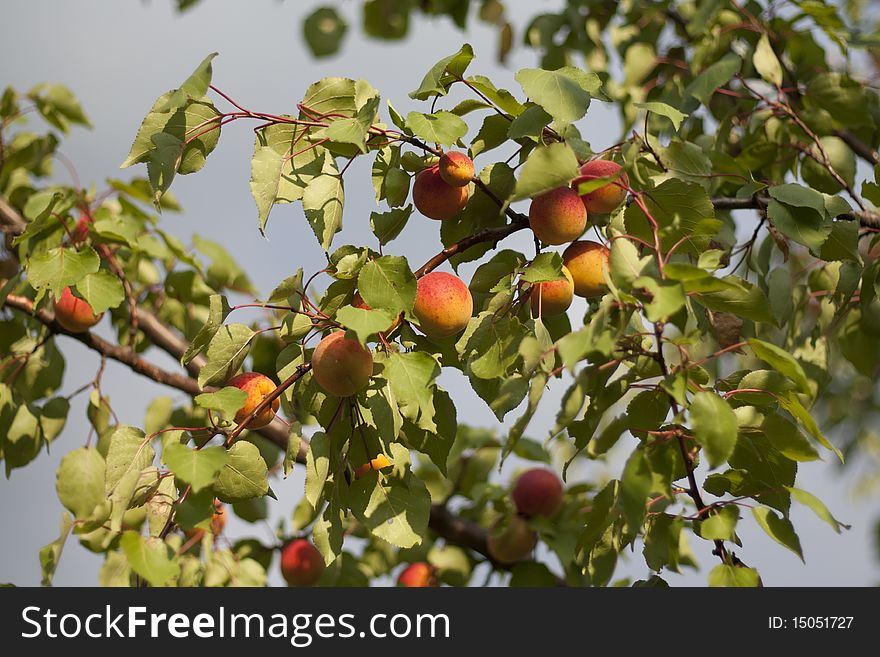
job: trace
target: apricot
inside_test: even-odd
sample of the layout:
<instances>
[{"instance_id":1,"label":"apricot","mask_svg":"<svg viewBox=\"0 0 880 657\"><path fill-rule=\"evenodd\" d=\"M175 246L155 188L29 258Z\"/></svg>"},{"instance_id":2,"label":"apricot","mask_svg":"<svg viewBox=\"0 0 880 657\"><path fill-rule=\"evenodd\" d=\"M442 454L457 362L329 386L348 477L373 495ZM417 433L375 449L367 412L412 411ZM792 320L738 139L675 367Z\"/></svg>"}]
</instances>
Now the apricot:
<instances>
[{"instance_id":1,"label":"apricot","mask_svg":"<svg viewBox=\"0 0 880 657\"><path fill-rule=\"evenodd\" d=\"M296 539L284 546L281 555L281 572L289 586L313 586L319 581L325 568L324 560L317 548L305 539Z\"/></svg>"},{"instance_id":2,"label":"apricot","mask_svg":"<svg viewBox=\"0 0 880 657\"><path fill-rule=\"evenodd\" d=\"M352 306L364 310L373 310L363 299L359 292L356 292L352 301ZM383 333L390 333L400 325L402 317L398 316Z\"/></svg>"},{"instance_id":3,"label":"apricot","mask_svg":"<svg viewBox=\"0 0 880 657\"><path fill-rule=\"evenodd\" d=\"M470 183L474 175L474 164L470 157L460 152L451 151L444 154L439 161L439 173L442 179L448 184L454 187L464 187Z\"/></svg>"},{"instance_id":4,"label":"apricot","mask_svg":"<svg viewBox=\"0 0 880 657\"><path fill-rule=\"evenodd\" d=\"M469 190L468 186L456 187L451 185L444 181L439 172L439 165L435 165L424 170L417 175L413 188L413 200L416 207L426 217L437 220L443 220L452 218L459 214L466 205L469 197Z\"/></svg>"},{"instance_id":5,"label":"apricot","mask_svg":"<svg viewBox=\"0 0 880 657\"><path fill-rule=\"evenodd\" d=\"M418 321L418 326L426 336L438 338L447 337L461 332L467 325L473 313L473 301L470 291L463 281L455 276L445 272L430 272L418 280L417 291L413 312Z\"/></svg>"},{"instance_id":6,"label":"apricot","mask_svg":"<svg viewBox=\"0 0 880 657\"><path fill-rule=\"evenodd\" d=\"M537 238L546 245L559 245L573 241L582 235L586 227L588 214L584 204L575 190L567 187L561 187L535 197L531 202L528 215L531 229Z\"/></svg>"},{"instance_id":7,"label":"apricot","mask_svg":"<svg viewBox=\"0 0 880 657\"><path fill-rule=\"evenodd\" d=\"M609 249L603 245L592 241L577 241L568 246L562 254L564 265L569 271L572 277L574 286L574 294L586 298L603 295L606 288L604 271L608 266L610 254Z\"/></svg>"},{"instance_id":8,"label":"apricot","mask_svg":"<svg viewBox=\"0 0 880 657\"><path fill-rule=\"evenodd\" d=\"M543 282L532 286L530 294L530 303L533 316L554 316L564 313L572 303L574 294L574 285L573 278L567 267L563 266L562 271L566 278L560 280Z\"/></svg>"},{"instance_id":9,"label":"apricot","mask_svg":"<svg viewBox=\"0 0 880 657\"><path fill-rule=\"evenodd\" d=\"M363 389L368 383L373 373L373 361L371 353L357 341L346 338L344 332L338 331L324 337L314 350L311 361L313 374L317 382L326 392L338 397L348 397Z\"/></svg>"},{"instance_id":10,"label":"apricot","mask_svg":"<svg viewBox=\"0 0 880 657\"><path fill-rule=\"evenodd\" d=\"M537 535L529 526L526 520L517 515L512 515L509 520L506 527L502 529L500 521L496 522L490 531L487 541L488 552L492 559L501 564L511 564L526 558L534 548L537 542Z\"/></svg>"},{"instance_id":11,"label":"apricot","mask_svg":"<svg viewBox=\"0 0 880 657\"><path fill-rule=\"evenodd\" d=\"M225 527L226 522L225 507L217 498L213 503L213 510L211 520L211 532L214 537L221 535ZM197 542L201 541L205 534L205 529L201 527L185 529L184 532L188 539L193 540Z\"/></svg>"},{"instance_id":12,"label":"apricot","mask_svg":"<svg viewBox=\"0 0 880 657\"><path fill-rule=\"evenodd\" d=\"M96 315L88 302L73 295L69 287L64 287L61 296L54 301L55 318L60 325L71 333L80 333L86 331L99 322L104 313Z\"/></svg>"},{"instance_id":13,"label":"apricot","mask_svg":"<svg viewBox=\"0 0 880 657\"><path fill-rule=\"evenodd\" d=\"M550 517L555 515L559 510L563 501L563 484L557 475L549 470L542 468L534 468L528 470L518 477L513 489L512 496L514 503L519 513L528 516L540 515Z\"/></svg>"},{"instance_id":14,"label":"apricot","mask_svg":"<svg viewBox=\"0 0 880 657\"><path fill-rule=\"evenodd\" d=\"M580 184L601 178L617 177L618 178L580 197L588 213L605 214L613 212L624 200L627 194L625 187L629 186L629 181L626 173L621 173L622 166L610 160L599 160L588 161L580 167L580 175L572 183L573 190L577 191Z\"/></svg>"},{"instance_id":15,"label":"apricot","mask_svg":"<svg viewBox=\"0 0 880 657\"><path fill-rule=\"evenodd\" d=\"M360 479L371 471L377 471L390 466L391 464L387 457L383 454L379 454L377 457L372 459L355 470L355 478Z\"/></svg>"},{"instance_id":16,"label":"apricot","mask_svg":"<svg viewBox=\"0 0 880 657\"><path fill-rule=\"evenodd\" d=\"M399 586L416 588L423 587L436 587L438 584L435 575L435 568L430 564L423 562L417 562L409 565L399 574L397 582Z\"/></svg>"},{"instance_id":17,"label":"apricot","mask_svg":"<svg viewBox=\"0 0 880 657\"><path fill-rule=\"evenodd\" d=\"M247 396L244 404L236 413L234 418L235 424L240 424L246 420L268 394L272 393L276 388L276 384L269 378L261 373L249 372L236 375L226 383L226 386L235 387L245 392ZM248 425L248 429L261 429L271 423L280 406L280 399L276 398L253 419Z\"/></svg>"}]
</instances>

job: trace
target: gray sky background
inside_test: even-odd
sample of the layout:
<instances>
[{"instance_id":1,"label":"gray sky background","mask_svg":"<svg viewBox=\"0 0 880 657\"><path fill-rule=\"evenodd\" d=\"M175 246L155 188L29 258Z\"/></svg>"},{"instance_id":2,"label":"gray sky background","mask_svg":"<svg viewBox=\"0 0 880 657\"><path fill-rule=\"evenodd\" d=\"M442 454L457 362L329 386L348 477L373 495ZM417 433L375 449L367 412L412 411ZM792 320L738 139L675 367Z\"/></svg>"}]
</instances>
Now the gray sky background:
<instances>
[{"instance_id":1,"label":"gray sky background","mask_svg":"<svg viewBox=\"0 0 880 657\"><path fill-rule=\"evenodd\" d=\"M478 56L471 70L486 74L498 84L518 91L513 75L519 68L537 65L534 53L519 47L504 68L495 62L496 34L473 19L464 35L445 19L412 19L407 41L388 43L364 39L359 28L359 2L333 3L349 18L349 32L340 55L315 62L300 41L302 18L319 3L258 0L237 3L208 0L181 17L173 12L171 0L65 2L61 0L32 0L3 3L4 38L0 42L0 86L12 85L24 90L41 81L65 83L79 96L95 130L77 130L63 142L62 152L73 161L83 184L100 183L107 177L145 176L145 169L118 170L140 122L157 96L181 82L208 52L220 51L214 63L214 83L244 106L272 113L292 113L309 83L330 75L367 79L403 113L425 106L406 97L432 64L468 40ZM248 186L253 134L248 124L233 124L225 128L220 144L201 173L175 179L173 189L186 213L164 215L161 226L185 240L196 233L218 240L237 256L263 295L300 265L308 273L323 267L323 255L298 206L278 206L272 212L265 240L258 234L255 208ZM878 500L854 499L855 471L841 475L829 460L801 465L797 485L818 495L839 519L854 526L839 536L803 507L793 509L792 518L804 548L806 565L759 530L746 509L738 530L746 548L738 552L745 562L758 568L766 585L876 585L880 580L872 536L873 521L880 513ZM86 441L85 395L75 398L67 427L50 452L0 482L0 524L3 528L0 582L39 585L38 549L55 538L62 509L54 492L54 474L62 455ZM370 157L358 159L346 175L345 228L333 245L373 243L368 218L375 205L369 174ZM109 362L103 384L122 423L141 425L147 401L159 395L182 396ZM405 255L415 267L441 249L436 223L414 214L403 234L385 252ZM56 585L95 585L101 558L84 550L75 539L68 541L55 580ZM455 399L460 421L504 430L460 374L444 373L442 382ZM579 127L597 151L614 143L620 128L612 108L595 102ZM76 342L60 338L67 365L63 392L69 393L94 376L98 359ZM289 515L303 492L300 468L288 480L272 482L280 500L270 502L270 525ZM632 437L621 440L609 463L586 463L569 480L610 478L618 475L622 460L635 443ZM691 537L702 571L663 575L673 585L704 585L713 562L710 543ZM542 439L551 427L565 382L557 382L544 400L528 434ZM538 10L556 10L561 0L509 3L509 14L519 28ZM269 528L232 519L226 531L232 537L251 535L271 541ZM619 564L615 577L643 578L648 574L640 553ZM530 239L523 234L508 239L503 246L531 252ZM175 362L160 352L149 356L164 367L173 368ZM571 317L583 317L583 300L577 300ZM269 582L282 583L274 563ZM474 266L464 266L460 275L468 281ZM63 167L57 167L58 180L67 179ZM491 155L476 161L482 167Z\"/></svg>"}]
</instances>

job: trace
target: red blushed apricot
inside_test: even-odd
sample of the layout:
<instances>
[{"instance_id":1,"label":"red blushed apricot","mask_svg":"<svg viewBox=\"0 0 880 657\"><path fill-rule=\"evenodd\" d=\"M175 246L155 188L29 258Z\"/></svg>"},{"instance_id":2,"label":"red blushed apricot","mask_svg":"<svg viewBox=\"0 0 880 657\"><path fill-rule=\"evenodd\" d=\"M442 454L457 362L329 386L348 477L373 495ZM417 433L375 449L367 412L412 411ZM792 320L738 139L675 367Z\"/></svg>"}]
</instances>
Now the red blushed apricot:
<instances>
[{"instance_id":1,"label":"red blushed apricot","mask_svg":"<svg viewBox=\"0 0 880 657\"><path fill-rule=\"evenodd\" d=\"M352 306L364 310L373 310L363 299L359 292L356 292L352 301ZM390 333L400 325L401 321L401 317L399 315L383 333Z\"/></svg>"},{"instance_id":2,"label":"red blushed apricot","mask_svg":"<svg viewBox=\"0 0 880 657\"><path fill-rule=\"evenodd\" d=\"M311 361L313 374L317 382L326 392L338 397L348 397L363 389L368 383L373 373L373 360L370 352L355 340L347 339L343 330L326 335L314 350Z\"/></svg>"},{"instance_id":3,"label":"red blushed apricot","mask_svg":"<svg viewBox=\"0 0 880 657\"><path fill-rule=\"evenodd\" d=\"M99 322L104 313L95 315L92 308L88 302L73 295L69 287L65 287L60 297L54 301L55 318L60 325L71 333L80 333L86 331Z\"/></svg>"},{"instance_id":4,"label":"red blushed apricot","mask_svg":"<svg viewBox=\"0 0 880 657\"><path fill-rule=\"evenodd\" d=\"M622 166L610 160L594 160L585 163L580 168L580 176L572 182L572 188L577 192L579 184L602 178L618 177L616 179L582 196L582 201L588 213L605 214L613 212L625 199L627 192L625 188L629 186L629 180L625 173L620 173Z\"/></svg>"},{"instance_id":5,"label":"red blushed apricot","mask_svg":"<svg viewBox=\"0 0 880 657\"><path fill-rule=\"evenodd\" d=\"M423 562L419 562L408 565L400 574L397 581L398 586L415 588L424 587L436 587L438 584L435 575L435 568L430 564Z\"/></svg>"},{"instance_id":6,"label":"red blushed apricot","mask_svg":"<svg viewBox=\"0 0 880 657\"><path fill-rule=\"evenodd\" d=\"M418 320L418 326L425 335L438 338L447 337L460 332L466 327L473 313L473 301L470 291L463 281L452 274L441 272L431 272L419 279L413 313Z\"/></svg>"},{"instance_id":7,"label":"red blushed apricot","mask_svg":"<svg viewBox=\"0 0 880 657\"><path fill-rule=\"evenodd\" d=\"M444 182L454 187L464 187L470 183L474 175L474 164L470 157L460 152L451 151L444 154L440 159L438 164L439 168L439 173Z\"/></svg>"},{"instance_id":8,"label":"red blushed apricot","mask_svg":"<svg viewBox=\"0 0 880 657\"><path fill-rule=\"evenodd\" d=\"M439 166L435 165L422 171L417 175L413 188L413 200L416 207L426 217L437 220L443 220L452 218L459 214L467 204L469 196L469 190L467 186L457 187L451 185L444 181L439 172Z\"/></svg>"},{"instance_id":9,"label":"red blushed apricot","mask_svg":"<svg viewBox=\"0 0 880 657\"><path fill-rule=\"evenodd\" d=\"M530 226L537 238L546 245L558 245L574 241L583 234L587 224L587 211L580 197L573 189L566 187L561 187L539 195L531 201L528 215Z\"/></svg>"},{"instance_id":10,"label":"red blushed apricot","mask_svg":"<svg viewBox=\"0 0 880 657\"><path fill-rule=\"evenodd\" d=\"M520 475L514 486L512 497L518 512L526 516L540 515L550 517L555 515L559 510L563 501L563 486L561 481L555 473L543 468L533 468Z\"/></svg>"},{"instance_id":11,"label":"red blushed apricot","mask_svg":"<svg viewBox=\"0 0 880 657\"><path fill-rule=\"evenodd\" d=\"M610 253L608 248L598 243L589 241L577 241L568 246L562 254L564 264L572 275L574 286L574 294L587 298L603 295L606 289L604 270L608 267Z\"/></svg>"},{"instance_id":12,"label":"red blushed apricot","mask_svg":"<svg viewBox=\"0 0 880 657\"><path fill-rule=\"evenodd\" d=\"M313 586L320 580L325 568L324 560L319 551L310 543L304 539L296 539L283 547L281 557L281 572L289 586Z\"/></svg>"},{"instance_id":13,"label":"red blushed apricot","mask_svg":"<svg viewBox=\"0 0 880 657\"><path fill-rule=\"evenodd\" d=\"M225 384L228 386L235 387L245 392L247 396L244 404L236 413L234 420L238 425L244 422L268 394L272 393L276 388L276 384L269 378L262 374L254 372L237 374ZM277 397L248 424L248 429L257 429L267 426L274 418L280 406L280 401Z\"/></svg>"},{"instance_id":14,"label":"red blushed apricot","mask_svg":"<svg viewBox=\"0 0 880 657\"><path fill-rule=\"evenodd\" d=\"M562 271L566 278L555 281L542 282L532 287L529 298L533 316L554 316L564 313L570 306L573 300L574 292L574 284L572 276L567 267L563 266Z\"/></svg>"},{"instance_id":15,"label":"red blushed apricot","mask_svg":"<svg viewBox=\"0 0 880 657\"><path fill-rule=\"evenodd\" d=\"M495 523L490 531L487 541L488 554L497 562L504 564L511 564L526 558L534 548L537 542L537 535L529 526L526 520L516 514L509 518L507 526L502 530L500 526L500 521Z\"/></svg>"}]
</instances>

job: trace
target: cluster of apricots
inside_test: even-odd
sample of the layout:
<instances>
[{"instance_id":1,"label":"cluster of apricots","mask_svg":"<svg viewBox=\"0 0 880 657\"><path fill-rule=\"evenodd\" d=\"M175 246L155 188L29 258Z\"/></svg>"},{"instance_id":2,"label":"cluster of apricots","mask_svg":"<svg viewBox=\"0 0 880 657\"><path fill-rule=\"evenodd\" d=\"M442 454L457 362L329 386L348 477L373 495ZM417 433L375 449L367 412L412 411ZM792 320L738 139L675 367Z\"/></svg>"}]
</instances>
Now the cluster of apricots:
<instances>
[{"instance_id":1,"label":"cluster of apricots","mask_svg":"<svg viewBox=\"0 0 880 657\"><path fill-rule=\"evenodd\" d=\"M565 313L576 295L587 299L605 293L605 271L609 258L609 249L600 243L579 239L587 228L590 214L607 214L614 211L626 198L628 181L619 164L604 159L585 162L580 168L580 175L567 187L557 188L535 197L531 203L528 214L530 226L537 239L545 245L570 244L562 253L564 279L536 284L532 289L529 302L535 316L551 316ZM608 178L606 183L582 195L577 192L581 184Z\"/></svg>"}]
</instances>

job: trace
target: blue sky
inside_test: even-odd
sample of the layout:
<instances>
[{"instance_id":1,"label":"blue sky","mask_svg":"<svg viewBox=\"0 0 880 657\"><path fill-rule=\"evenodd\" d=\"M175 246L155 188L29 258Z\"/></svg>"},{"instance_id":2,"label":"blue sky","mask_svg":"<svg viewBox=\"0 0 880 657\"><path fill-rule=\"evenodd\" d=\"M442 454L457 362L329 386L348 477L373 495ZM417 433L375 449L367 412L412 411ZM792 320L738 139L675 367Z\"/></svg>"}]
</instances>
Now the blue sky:
<instances>
[{"instance_id":1,"label":"blue sky","mask_svg":"<svg viewBox=\"0 0 880 657\"><path fill-rule=\"evenodd\" d=\"M536 65L534 53L519 47L504 68L495 62L496 34L473 19L464 35L444 19L413 19L407 41L391 43L366 40L360 32L358 2L335 3L349 19L349 34L339 56L314 62L300 40L302 19L317 3L255 0L245 3L205 2L181 17L173 12L171 0L65 2L61 0L34 0L4 4L5 34L0 43L2 82L24 89L43 81L66 83L80 98L95 130L76 130L61 148L85 184L145 172L119 170L139 123L157 96L180 83L208 52L218 51L213 82L246 106L273 113L292 112L309 83L330 75L367 79L403 113L421 107L406 96L432 64L468 40L478 54L473 68L512 90L519 89L512 77L518 68ZM273 211L265 239L258 233L256 211L248 186L253 136L249 126L232 124L225 130L219 145L200 174L175 179L173 189L186 213L162 217L162 227L185 240L195 233L218 240L237 256L262 294L299 267L310 273L323 267L323 255L298 206L280 206ZM852 499L853 474L841 478L832 462L802 464L797 484L821 497L838 518L854 527L840 536L802 507L791 514L801 538L807 564L777 545L757 528L748 513L738 528L745 546L739 556L759 569L767 585L871 585L880 582L872 538L873 521L880 513L878 501ZM0 483L0 526L4 527L0 580L26 585L39 584L38 548L55 538L62 509L54 493L54 472L63 454L83 443L88 431L83 396L75 400L68 425L52 451ZM358 159L346 175L345 229L333 244L373 243L368 216L375 207L367 157ZM103 384L122 423L141 425L147 401L158 395L181 396L110 363ZM385 251L405 255L416 267L441 248L436 224L414 214L402 236ZM100 559L71 540L66 547L55 581L62 586L96 584ZM449 373L442 380L457 404L460 420L473 425L504 429L458 374ZM620 130L614 109L595 102L579 127L597 151L615 142ZM94 376L97 358L75 342L61 338L68 361L64 389L68 393ZM272 526L290 514L303 489L299 471L284 482L272 483L280 501L270 501ZM634 439L624 439L609 463L585 463L574 478L604 479L615 476ZM671 584L702 585L713 562L710 543L690 541L704 570L667 576ZM533 422L530 434L542 438L549 429L565 383L557 383ZM560 0L514 4L509 13L519 28L535 11L556 9ZM643 578L648 573L640 554L619 565L615 577ZM229 535L270 538L269 527L231 521ZM503 246L529 251L532 240L523 235L510 237ZM171 358L157 352L150 357L165 367L174 368ZM584 306L574 305L571 317L581 317ZM465 266L461 273L467 281L474 268ZM65 180L64 169L58 167L58 180ZM269 581L281 583L274 569Z\"/></svg>"}]
</instances>

